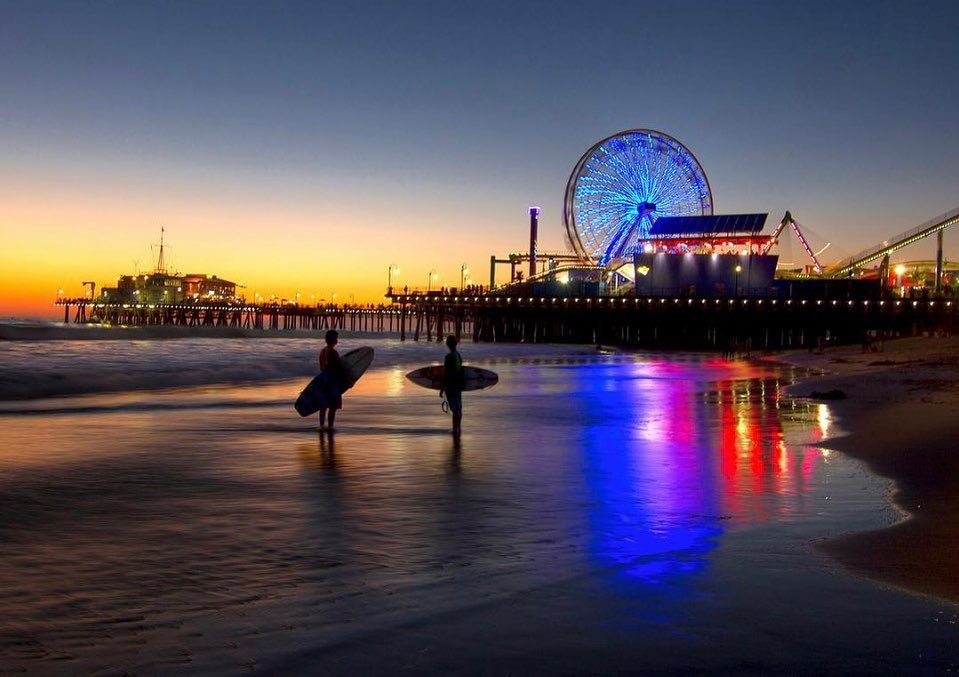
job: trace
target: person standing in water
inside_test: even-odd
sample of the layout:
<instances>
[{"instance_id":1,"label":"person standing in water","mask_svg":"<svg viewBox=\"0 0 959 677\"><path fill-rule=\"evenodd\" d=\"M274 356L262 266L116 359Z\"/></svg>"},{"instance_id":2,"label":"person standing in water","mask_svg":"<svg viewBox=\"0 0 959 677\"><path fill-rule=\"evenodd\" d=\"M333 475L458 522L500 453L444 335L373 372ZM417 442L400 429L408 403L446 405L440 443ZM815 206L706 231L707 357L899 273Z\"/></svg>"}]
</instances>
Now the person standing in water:
<instances>
[{"instance_id":1,"label":"person standing in water","mask_svg":"<svg viewBox=\"0 0 959 677\"><path fill-rule=\"evenodd\" d=\"M462 393L464 380L463 363L460 353L456 350L457 340L455 336L449 335L445 341L449 351L444 360L443 386L439 393L442 398L445 394L447 404L452 414L452 430L453 434L459 434L461 428L462 414Z\"/></svg>"},{"instance_id":2,"label":"person standing in water","mask_svg":"<svg viewBox=\"0 0 959 677\"><path fill-rule=\"evenodd\" d=\"M329 405L319 410L320 429L324 428L328 419L329 430L333 430L334 423L337 410L342 408L342 394L346 389L348 378L347 370L335 348L338 341L338 332L334 330L328 330L325 335L326 346L322 349L319 355L320 372L328 377L324 381L324 394Z\"/></svg>"}]
</instances>

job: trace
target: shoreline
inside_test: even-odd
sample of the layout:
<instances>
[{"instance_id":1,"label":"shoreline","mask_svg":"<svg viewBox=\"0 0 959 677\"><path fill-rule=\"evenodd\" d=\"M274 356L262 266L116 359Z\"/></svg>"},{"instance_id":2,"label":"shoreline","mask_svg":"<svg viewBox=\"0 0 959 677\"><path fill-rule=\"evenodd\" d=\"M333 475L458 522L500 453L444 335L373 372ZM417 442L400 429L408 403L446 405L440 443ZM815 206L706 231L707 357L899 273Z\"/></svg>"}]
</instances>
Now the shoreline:
<instances>
[{"instance_id":1,"label":"shoreline","mask_svg":"<svg viewBox=\"0 0 959 677\"><path fill-rule=\"evenodd\" d=\"M0 341L7 341L136 340L172 340L188 338L229 339L260 339L294 338L323 340L326 330L294 329L256 329L226 326L139 325L135 326L86 324L12 324L0 322ZM337 328L341 337L349 339L378 338L400 338L400 333L387 331L377 332Z\"/></svg>"},{"instance_id":2,"label":"shoreline","mask_svg":"<svg viewBox=\"0 0 959 677\"><path fill-rule=\"evenodd\" d=\"M889 526L873 531L844 534L814 544L814 548L853 572L885 584L959 603L959 458L959 337L919 337L886 341L880 352L864 352L860 345L832 348L821 354L808 353L778 354L775 359L813 372L786 390L792 397L808 397L812 392L829 395L829 391L842 391L846 398L828 400L846 435L826 439L823 445L864 462L872 472L894 482L890 500L905 516Z\"/></svg>"}]
</instances>

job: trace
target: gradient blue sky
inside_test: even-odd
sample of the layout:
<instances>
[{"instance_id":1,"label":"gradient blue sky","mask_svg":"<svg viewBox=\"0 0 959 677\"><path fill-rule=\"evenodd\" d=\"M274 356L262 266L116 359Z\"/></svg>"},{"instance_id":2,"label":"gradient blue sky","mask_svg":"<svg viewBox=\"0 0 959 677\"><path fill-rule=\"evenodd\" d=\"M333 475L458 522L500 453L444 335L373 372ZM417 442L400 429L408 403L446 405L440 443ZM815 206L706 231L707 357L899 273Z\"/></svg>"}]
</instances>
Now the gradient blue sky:
<instances>
[{"instance_id":1,"label":"gradient blue sky","mask_svg":"<svg viewBox=\"0 0 959 677\"><path fill-rule=\"evenodd\" d=\"M349 2L51 2L2 0L0 9L0 227L20 233L1 262L38 261L58 245L74 255L99 256L90 274L130 272L132 258L147 259L161 223L166 223L180 267L268 284L269 270L308 271L310 251L333 271L343 257L356 257L355 274L385 288L385 269L395 261L417 286L434 266L455 286L464 261L485 281L489 255L526 249L528 205L542 206L541 249L563 250L562 196L570 170L589 145L619 130L648 127L668 132L694 151L710 179L717 213L768 210L771 229L786 210L846 255L959 205L959 136L956 132L959 2ZM948 232L947 253L959 259L959 233ZM231 273L253 255L264 265ZM233 243L214 253L209 245L216 240ZM933 251L919 246L909 259Z\"/></svg>"}]
</instances>

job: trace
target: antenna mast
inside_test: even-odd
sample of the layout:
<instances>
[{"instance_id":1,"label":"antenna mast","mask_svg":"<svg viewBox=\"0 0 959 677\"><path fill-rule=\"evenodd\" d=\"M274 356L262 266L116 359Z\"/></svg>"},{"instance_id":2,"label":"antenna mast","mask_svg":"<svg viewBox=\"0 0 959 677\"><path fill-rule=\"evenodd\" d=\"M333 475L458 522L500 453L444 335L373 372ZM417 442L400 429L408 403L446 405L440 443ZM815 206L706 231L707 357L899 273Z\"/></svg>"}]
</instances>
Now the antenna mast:
<instances>
[{"instance_id":1,"label":"antenna mast","mask_svg":"<svg viewBox=\"0 0 959 677\"><path fill-rule=\"evenodd\" d=\"M164 257L164 239L165 227L161 225L161 241L159 245L159 253L155 273L160 274L166 274L166 272Z\"/></svg>"}]
</instances>

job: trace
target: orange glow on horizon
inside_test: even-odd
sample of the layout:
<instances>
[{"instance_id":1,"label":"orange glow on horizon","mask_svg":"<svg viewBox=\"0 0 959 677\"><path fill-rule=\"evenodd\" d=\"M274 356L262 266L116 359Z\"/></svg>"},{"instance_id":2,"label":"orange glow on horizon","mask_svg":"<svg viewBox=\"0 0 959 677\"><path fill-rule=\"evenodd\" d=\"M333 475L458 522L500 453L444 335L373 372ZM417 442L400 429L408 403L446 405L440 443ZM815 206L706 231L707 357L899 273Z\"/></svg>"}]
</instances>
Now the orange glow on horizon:
<instances>
[{"instance_id":1,"label":"orange glow on horizon","mask_svg":"<svg viewBox=\"0 0 959 677\"><path fill-rule=\"evenodd\" d=\"M150 272L155 268L161 224L166 227L164 256L168 272L211 274L239 284L238 295L293 299L300 293L300 303L384 304L391 264L398 269L390 276L395 290L460 286L463 264L467 269L465 284L489 285L489 255L502 258L506 253L522 249L526 236L523 210L518 212L507 238L465 218L453 229L433 215L433 223L417 224L409 217L399 216L389 222L363 214L330 214L328 221L313 213L268 213L263 208L243 213L228 210L214 217L211 213L176 213L177 218L158 218L144 226L145 217L121 204L115 211L79 200L75 203L43 203L38 207L20 198L0 206L0 222L6 243L0 250L0 317L24 317L62 319L62 310L54 305L61 288L65 298L84 297L89 289L81 283L95 280L98 289L115 285L119 276ZM498 267L497 282L506 282L509 266Z\"/></svg>"}]
</instances>

